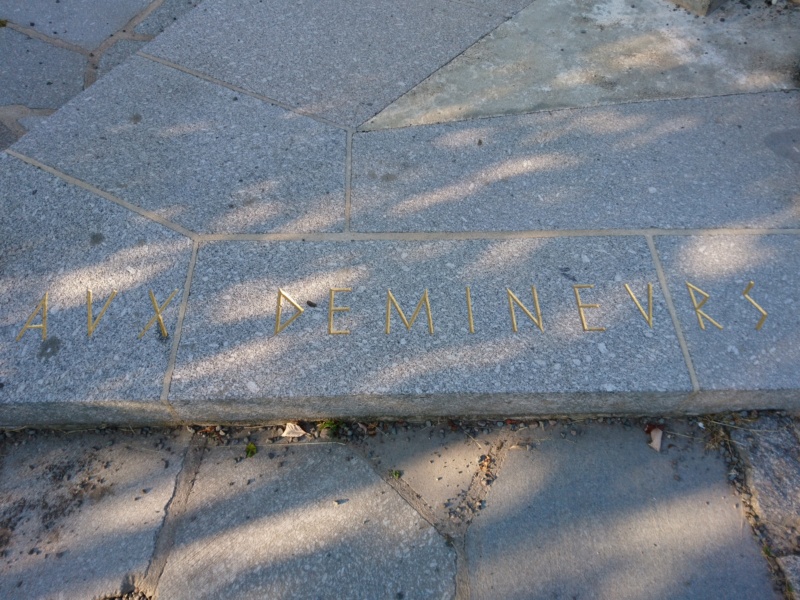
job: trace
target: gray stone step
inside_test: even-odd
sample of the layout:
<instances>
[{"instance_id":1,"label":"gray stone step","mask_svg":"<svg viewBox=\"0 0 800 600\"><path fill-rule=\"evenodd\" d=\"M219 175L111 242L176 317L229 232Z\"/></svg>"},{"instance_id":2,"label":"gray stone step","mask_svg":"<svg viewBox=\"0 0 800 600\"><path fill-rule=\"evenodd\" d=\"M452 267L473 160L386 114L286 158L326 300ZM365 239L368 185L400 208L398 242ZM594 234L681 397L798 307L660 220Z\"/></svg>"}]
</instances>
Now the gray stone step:
<instances>
[{"instance_id":1,"label":"gray stone step","mask_svg":"<svg viewBox=\"0 0 800 600\"><path fill-rule=\"evenodd\" d=\"M254 50L246 45L214 54L214 31L197 65L181 53L203 23L234 0L212 0L48 119L0 157L2 251L0 301L0 423L228 421L323 417L617 413L691 413L742 408L797 407L800 321L800 217L796 209L800 191L798 91L639 103L367 132L354 128L369 115L361 100L384 104L388 73L399 73L391 57L362 48L355 54L376 60L344 69L365 86L315 88L300 70L280 79L303 96L337 100L313 110L252 73L247 82L220 67L219 60L243 60ZM404 85L456 53L497 20L470 21L451 3L434 9L458 13L453 36L411 69ZM311 71L335 59L312 47L305 63ZM409 28L407 42L433 34L422 25ZM406 16L418 23L428 10L414 4ZM323 27L333 4L308 19ZM373 33L376 40L391 39L391 28Z\"/></svg>"}]
</instances>

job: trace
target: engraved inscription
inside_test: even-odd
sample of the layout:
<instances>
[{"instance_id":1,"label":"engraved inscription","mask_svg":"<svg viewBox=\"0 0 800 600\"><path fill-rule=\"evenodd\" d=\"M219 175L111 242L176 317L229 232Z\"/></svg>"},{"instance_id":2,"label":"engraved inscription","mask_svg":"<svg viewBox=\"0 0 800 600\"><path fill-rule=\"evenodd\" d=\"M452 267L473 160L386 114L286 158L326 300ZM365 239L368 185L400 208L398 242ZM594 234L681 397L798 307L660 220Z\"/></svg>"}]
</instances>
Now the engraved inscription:
<instances>
[{"instance_id":1,"label":"engraved inscription","mask_svg":"<svg viewBox=\"0 0 800 600\"><path fill-rule=\"evenodd\" d=\"M516 304L541 331L544 332L542 316L538 299L538 295L535 286L531 286L532 295L534 304L534 309L536 313L535 317L528 309L508 287L507 290L508 303L512 326L512 331L517 334L518 328L514 306Z\"/></svg>"},{"instance_id":2,"label":"engraved inscription","mask_svg":"<svg viewBox=\"0 0 800 600\"><path fill-rule=\"evenodd\" d=\"M429 334L434 335L434 328L428 291L426 288L410 320L406 317L390 289L387 289L385 332L388 335L391 331L391 309L393 305L407 329L410 330L423 306L426 309Z\"/></svg>"},{"instance_id":3,"label":"engraved inscription","mask_svg":"<svg viewBox=\"0 0 800 600\"><path fill-rule=\"evenodd\" d=\"M755 327L756 330L760 330L762 327L768 315L768 313L757 303L749 296L749 292L751 291L755 284L753 281L750 281L747 286L743 293L744 298L748 300L762 315Z\"/></svg>"},{"instance_id":4,"label":"engraved inscription","mask_svg":"<svg viewBox=\"0 0 800 600\"><path fill-rule=\"evenodd\" d=\"M48 292L45 292L44 296L29 317L25 324L16 337L17 342L21 339L25 332L30 329L40 329L42 338L43 341L47 339L47 320ZM39 312L42 312L41 323L36 325L32 324L33 321Z\"/></svg>"},{"instance_id":5,"label":"engraved inscription","mask_svg":"<svg viewBox=\"0 0 800 600\"><path fill-rule=\"evenodd\" d=\"M648 297L648 308L646 313L634 293L628 284L623 285L638 309L651 329L653 328L653 287L652 283L648 283L647 289Z\"/></svg>"},{"instance_id":6,"label":"engraved inscription","mask_svg":"<svg viewBox=\"0 0 800 600\"><path fill-rule=\"evenodd\" d=\"M590 289L594 288L594 284L578 284L572 286L574 292L580 318L581 323L584 331L589 331L602 332L607 329L604 327L590 327L589 328L584 310L590 308L595 309L599 308L599 304L586 304L582 302L579 290L582 289Z\"/></svg>"},{"instance_id":7,"label":"engraved inscription","mask_svg":"<svg viewBox=\"0 0 800 600\"><path fill-rule=\"evenodd\" d=\"M149 290L149 294L155 315L147 324L137 338L141 339L147 331L157 321L161 335L165 338L169 336L163 320L163 312L170 304L179 290L177 289L172 292L163 305L159 306L159 305L152 290Z\"/></svg>"},{"instance_id":8,"label":"engraved inscription","mask_svg":"<svg viewBox=\"0 0 800 600\"><path fill-rule=\"evenodd\" d=\"M87 289L87 335L91 338L100 321L106 312L112 301L117 294L117 290L113 290L96 319L93 319L93 314L92 293L91 289Z\"/></svg>"},{"instance_id":9,"label":"engraved inscription","mask_svg":"<svg viewBox=\"0 0 800 600\"><path fill-rule=\"evenodd\" d=\"M724 327L702 310L702 308L711 296L686 280L687 286L700 328L705 330L705 325L703 319L706 319L722 331ZM699 293L703 299L698 302L694 292Z\"/></svg>"},{"instance_id":10,"label":"engraved inscription","mask_svg":"<svg viewBox=\"0 0 800 600\"><path fill-rule=\"evenodd\" d=\"M469 329L469 334L474 334L475 330L473 316L472 302L471 295L470 287L468 285L466 288L466 298L468 315Z\"/></svg>"},{"instance_id":11,"label":"engraved inscription","mask_svg":"<svg viewBox=\"0 0 800 600\"><path fill-rule=\"evenodd\" d=\"M328 335L350 335L350 330L335 330L333 321L335 312L346 312L350 311L350 307L339 307L335 306L335 293L343 293L352 292L352 288L330 288L329 293L328 327Z\"/></svg>"},{"instance_id":12,"label":"engraved inscription","mask_svg":"<svg viewBox=\"0 0 800 600\"><path fill-rule=\"evenodd\" d=\"M303 308L283 290L279 288L278 290L275 328L274 335L276 336L285 329L304 312ZM290 303L296 310L296 313L289 319L285 323L281 323L282 315L282 302L284 299Z\"/></svg>"}]
</instances>

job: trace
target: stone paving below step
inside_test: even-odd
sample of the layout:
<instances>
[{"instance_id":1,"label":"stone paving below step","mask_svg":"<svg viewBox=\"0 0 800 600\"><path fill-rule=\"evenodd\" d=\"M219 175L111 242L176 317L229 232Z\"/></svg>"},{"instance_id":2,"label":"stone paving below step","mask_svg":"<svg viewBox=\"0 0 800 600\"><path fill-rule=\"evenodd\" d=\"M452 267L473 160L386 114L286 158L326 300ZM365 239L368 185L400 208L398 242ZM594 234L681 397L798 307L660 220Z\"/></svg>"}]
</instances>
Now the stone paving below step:
<instances>
[{"instance_id":1,"label":"stone paving below step","mask_svg":"<svg viewBox=\"0 0 800 600\"><path fill-rule=\"evenodd\" d=\"M714 419L481 421L303 423L294 434L281 427L88 430L55 432L28 430L0 433L0 594L42 600L57 597L107 598L137 591L149 598L327 598L333 591L349 598L428 598L445 599L589 597L604 600L651 598L781 598L786 585L775 565L783 565L790 582L797 549L763 546L749 523L769 523L770 534L788 540L794 525L785 521L769 522L776 515L763 503L750 503L751 498L789 494L800 478L796 460L780 479L773 477L770 464L754 460L744 481L737 449L725 431L758 437L760 447L770 446L793 429L788 415L756 418L749 414ZM663 431L657 453L645 426Z\"/></svg>"}]
</instances>

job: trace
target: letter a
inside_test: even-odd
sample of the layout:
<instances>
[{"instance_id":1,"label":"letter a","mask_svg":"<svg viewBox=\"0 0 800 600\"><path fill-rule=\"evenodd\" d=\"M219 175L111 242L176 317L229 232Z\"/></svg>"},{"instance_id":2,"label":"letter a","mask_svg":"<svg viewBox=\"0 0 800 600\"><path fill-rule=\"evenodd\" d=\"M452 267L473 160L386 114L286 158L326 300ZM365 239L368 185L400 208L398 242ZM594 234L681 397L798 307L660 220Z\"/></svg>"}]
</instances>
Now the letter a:
<instances>
[{"instance_id":1,"label":"letter a","mask_svg":"<svg viewBox=\"0 0 800 600\"><path fill-rule=\"evenodd\" d=\"M47 334L47 322L48 300L48 292L46 292L44 296L27 320L24 326L17 336L15 341L19 341L27 330L32 329L41 329L42 333L42 340L46 340ZM41 310L42 316L42 320L41 324L35 325L31 324L33 320Z\"/></svg>"},{"instance_id":2,"label":"letter a","mask_svg":"<svg viewBox=\"0 0 800 600\"><path fill-rule=\"evenodd\" d=\"M281 289L278 289L275 331L274 335L276 336L285 329L305 311L300 305ZM286 299L297 311L291 318L284 323L281 323L282 311L282 299Z\"/></svg>"}]
</instances>

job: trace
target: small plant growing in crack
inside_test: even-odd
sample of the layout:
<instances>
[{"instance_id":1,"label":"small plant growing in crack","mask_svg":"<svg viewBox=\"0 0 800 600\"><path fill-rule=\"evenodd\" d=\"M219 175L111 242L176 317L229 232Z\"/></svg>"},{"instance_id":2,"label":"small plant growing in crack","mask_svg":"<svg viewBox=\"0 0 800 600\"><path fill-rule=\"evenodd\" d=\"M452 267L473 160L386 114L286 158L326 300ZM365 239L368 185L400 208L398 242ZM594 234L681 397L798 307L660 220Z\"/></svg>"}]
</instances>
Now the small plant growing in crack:
<instances>
[{"instance_id":1,"label":"small plant growing in crack","mask_svg":"<svg viewBox=\"0 0 800 600\"><path fill-rule=\"evenodd\" d=\"M246 445L245 452L246 458L252 458L256 454L258 450L256 445L252 442L250 442Z\"/></svg>"}]
</instances>

